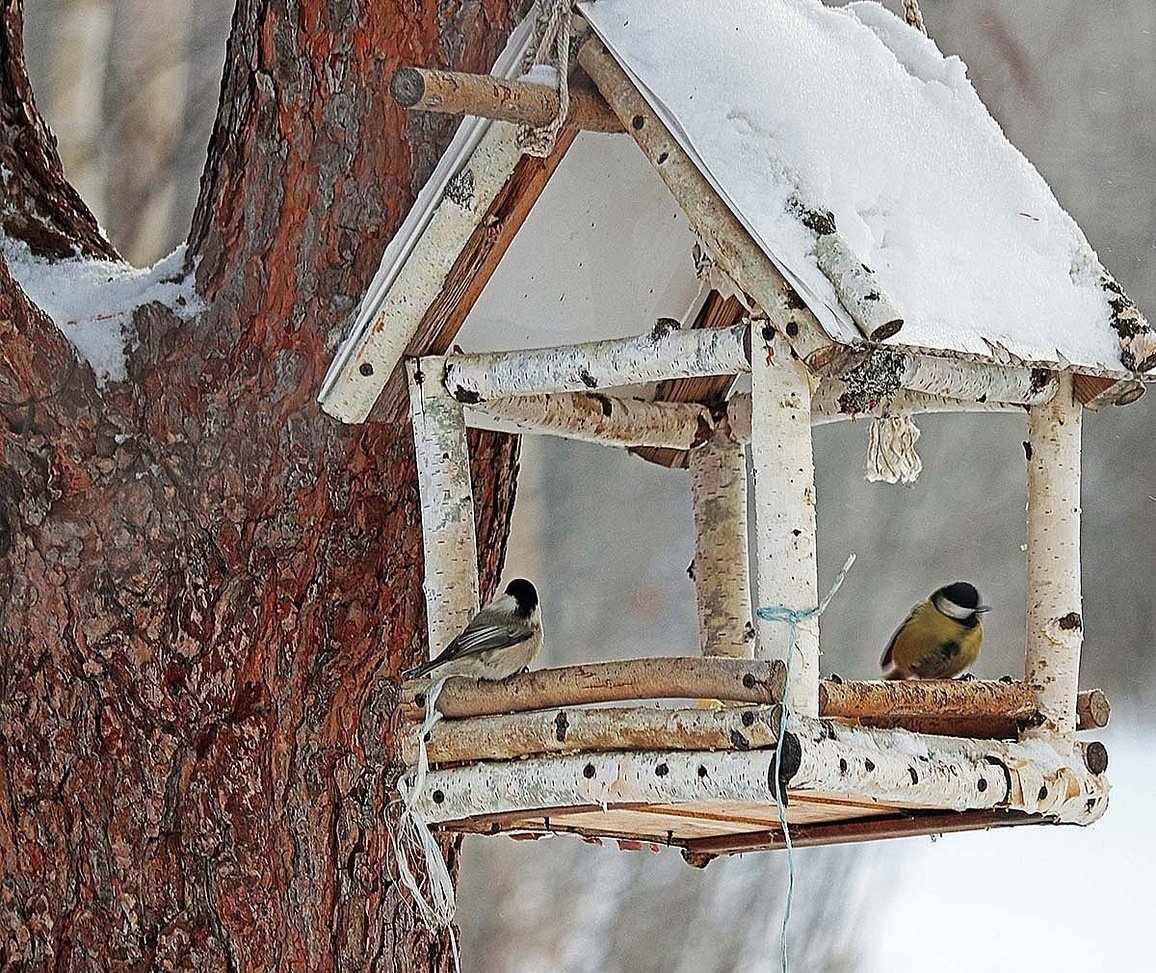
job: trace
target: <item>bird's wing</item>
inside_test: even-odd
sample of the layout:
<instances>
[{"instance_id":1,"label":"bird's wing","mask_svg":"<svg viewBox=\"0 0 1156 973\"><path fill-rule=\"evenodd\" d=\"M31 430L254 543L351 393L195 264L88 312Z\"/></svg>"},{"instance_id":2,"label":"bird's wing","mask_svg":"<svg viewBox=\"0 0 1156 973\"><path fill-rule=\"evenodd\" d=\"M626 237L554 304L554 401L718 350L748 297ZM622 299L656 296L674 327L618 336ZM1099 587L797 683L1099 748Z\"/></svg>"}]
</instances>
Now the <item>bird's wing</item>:
<instances>
[{"instance_id":1,"label":"bird's wing","mask_svg":"<svg viewBox=\"0 0 1156 973\"><path fill-rule=\"evenodd\" d=\"M881 668L886 669L891 665L893 651L897 638L906 625L914 619L917 610L919 606L917 605L911 609L906 619L900 624L892 635L881 658L880 663Z\"/></svg>"},{"instance_id":2,"label":"bird's wing","mask_svg":"<svg viewBox=\"0 0 1156 973\"><path fill-rule=\"evenodd\" d=\"M434 661L438 664L465 657L479 655L511 646L525 641L531 637L532 631L528 625L510 620L507 616L484 610L477 615Z\"/></svg>"}]
</instances>

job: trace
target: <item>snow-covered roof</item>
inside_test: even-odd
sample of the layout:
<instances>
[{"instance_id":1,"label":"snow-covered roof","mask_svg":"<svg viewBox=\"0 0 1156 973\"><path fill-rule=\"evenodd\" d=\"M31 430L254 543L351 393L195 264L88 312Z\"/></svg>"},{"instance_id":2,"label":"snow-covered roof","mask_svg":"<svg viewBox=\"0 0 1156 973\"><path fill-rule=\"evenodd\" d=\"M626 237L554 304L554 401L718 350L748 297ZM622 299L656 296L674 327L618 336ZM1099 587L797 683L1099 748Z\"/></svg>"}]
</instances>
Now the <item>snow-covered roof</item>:
<instances>
[{"instance_id":1,"label":"snow-covered roof","mask_svg":"<svg viewBox=\"0 0 1156 973\"><path fill-rule=\"evenodd\" d=\"M1035 168L1009 143L968 82L964 65L874 1L834 8L813 0L585 0L576 7L721 199L809 306L832 342L861 344L863 336L815 255L836 234L904 323L884 345L1010 364L1030 364L1119 378L1134 377L1135 362L1122 355L1121 332L1149 327L1106 272L1074 220L1065 212ZM463 320L443 336L468 351L530 348L638 334L662 316L686 319L699 285L690 251L695 238L680 208L629 136L583 133L572 146ZM393 241L319 396L326 409L350 422L363 419L406 349L425 350L419 329L445 288L461 292L449 269L466 245L466 214L476 227L485 206L474 198L475 177L509 170L519 154L510 125L467 117ZM514 33L492 73L516 78L529 38L530 17Z\"/></svg>"},{"instance_id":2,"label":"snow-covered roof","mask_svg":"<svg viewBox=\"0 0 1156 973\"><path fill-rule=\"evenodd\" d=\"M870 267L905 323L890 345L1109 372L1126 372L1099 259L1032 164L1009 143L968 82L964 62L941 54L936 44L874 1L829 8L814 0L589 0L578 5L597 34L711 184L812 308L830 337L842 342L856 342L861 335L812 255L816 235L798 219L799 201L812 210L829 212L857 258Z\"/></svg>"}]
</instances>

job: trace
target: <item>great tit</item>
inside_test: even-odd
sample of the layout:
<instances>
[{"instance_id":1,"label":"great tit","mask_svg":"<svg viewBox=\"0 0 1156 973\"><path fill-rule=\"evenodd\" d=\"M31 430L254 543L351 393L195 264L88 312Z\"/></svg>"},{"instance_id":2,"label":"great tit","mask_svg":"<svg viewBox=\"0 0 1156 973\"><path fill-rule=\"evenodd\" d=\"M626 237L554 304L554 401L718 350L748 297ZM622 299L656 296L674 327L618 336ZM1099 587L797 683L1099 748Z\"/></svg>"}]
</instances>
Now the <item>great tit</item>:
<instances>
[{"instance_id":1,"label":"great tit","mask_svg":"<svg viewBox=\"0 0 1156 973\"><path fill-rule=\"evenodd\" d=\"M885 679L930 678L952 678L969 668L979 657L983 636L980 615L990 609L981 604L977 589L968 582L956 582L936 589L927 600L915 606L907 618L891 638L881 659Z\"/></svg>"},{"instance_id":2,"label":"great tit","mask_svg":"<svg viewBox=\"0 0 1156 973\"><path fill-rule=\"evenodd\" d=\"M515 579L506 587L504 595L495 599L472 618L465 628L435 659L403 673L403 678L410 679L432 674L436 678L459 676L495 681L504 679L522 670L535 658L542 644L542 629L538 607L538 597L534 584L524 579Z\"/></svg>"}]
</instances>

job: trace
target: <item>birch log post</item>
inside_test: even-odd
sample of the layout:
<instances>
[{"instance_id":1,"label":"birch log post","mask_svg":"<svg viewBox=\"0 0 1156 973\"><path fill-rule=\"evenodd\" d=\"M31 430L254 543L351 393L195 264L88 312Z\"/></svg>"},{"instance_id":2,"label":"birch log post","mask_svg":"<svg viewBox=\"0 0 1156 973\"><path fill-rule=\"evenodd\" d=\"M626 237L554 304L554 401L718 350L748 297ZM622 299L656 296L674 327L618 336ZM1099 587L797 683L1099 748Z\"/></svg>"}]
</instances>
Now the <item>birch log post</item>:
<instances>
[{"instance_id":1,"label":"birch log post","mask_svg":"<svg viewBox=\"0 0 1156 973\"><path fill-rule=\"evenodd\" d=\"M754 480L756 537L756 589L758 606L778 606L797 611L813 609L818 603L814 469L811 434L810 381L806 368L792 355L790 347L767 326L752 336L752 420L751 451ZM818 716L819 652L819 625L817 616L798 623L786 701L792 711L809 716ZM757 619L756 657L786 659L790 643L790 627L786 623Z\"/></svg>"},{"instance_id":2,"label":"birch log post","mask_svg":"<svg viewBox=\"0 0 1156 973\"><path fill-rule=\"evenodd\" d=\"M754 642L750 597L747 504L747 468L745 446L733 439L725 422L705 444L688 454L696 543L692 574L696 592L701 650L704 655L737 658L754 658Z\"/></svg>"},{"instance_id":3,"label":"birch log post","mask_svg":"<svg viewBox=\"0 0 1156 973\"><path fill-rule=\"evenodd\" d=\"M470 468L463 409L444 389L443 358L407 359L406 370L410 393L410 413L413 430L422 516L424 563L423 591L426 603L430 658L451 642L478 610L479 592L478 565Z\"/></svg>"},{"instance_id":4,"label":"birch log post","mask_svg":"<svg viewBox=\"0 0 1156 973\"><path fill-rule=\"evenodd\" d=\"M1060 373L1058 394L1048 403L1029 410L1027 453L1028 477L1027 527L1027 623L1026 680L1036 691L1043 723L1026 732L1030 735L1054 733L1069 735L1075 731L1078 674L1083 632L1080 566L1080 461L1082 408L1074 395L1072 375Z\"/></svg>"},{"instance_id":5,"label":"birch log post","mask_svg":"<svg viewBox=\"0 0 1156 973\"><path fill-rule=\"evenodd\" d=\"M633 337L521 351L450 355L446 357L445 385L458 401L470 405L500 397L583 391L625 386L681 377L734 374L748 370L747 333L746 323L727 328L681 330L673 319L661 319L649 333Z\"/></svg>"}]
</instances>

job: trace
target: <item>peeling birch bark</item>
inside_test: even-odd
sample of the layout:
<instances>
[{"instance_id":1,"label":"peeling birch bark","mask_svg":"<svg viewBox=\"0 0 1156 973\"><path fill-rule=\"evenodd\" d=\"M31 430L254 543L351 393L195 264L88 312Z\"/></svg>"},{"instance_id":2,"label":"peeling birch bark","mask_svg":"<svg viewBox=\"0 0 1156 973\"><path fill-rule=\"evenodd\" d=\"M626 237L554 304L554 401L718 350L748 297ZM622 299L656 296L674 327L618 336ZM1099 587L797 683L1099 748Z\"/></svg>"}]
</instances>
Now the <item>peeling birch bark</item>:
<instances>
[{"instance_id":1,"label":"peeling birch bark","mask_svg":"<svg viewBox=\"0 0 1156 973\"><path fill-rule=\"evenodd\" d=\"M807 717L793 717L783 747L782 771L789 795L813 791L858 803L878 803L907 808L955 810L1008 808L1067 823L1092 824L1107 807L1107 781L1088 770L1078 749L1041 740L1025 742L971 741L921 736L904 731L845 727ZM774 748L744 752L644 751L535 757L519 761L472 764L431 771L417 809L432 822L463 821L475 816L575 807L726 802L770 807L777 789Z\"/></svg>"},{"instance_id":2,"label":"peeling birch bark","mask_svg":"<svg viewBox=\"0 0 1156 973\"><path fill-rule=\"evenodd\" d=\"M450 719L590 704L649 699L688 699L707 698L739 703L770 704L781 702L783 683L783 663L721 658L681 657L651 658L534 670L496 683L457 678L448 680L437 700L437 709ZM403 684L399 707L406 719L416 722L424 717L425 695L431 680L410 680Z\"/></svg>"},{"instance_id":3,"label":"peeling birch bark","mask_svg":"<svg viewBox=\"0 0 1156 973\"><path fill-rule=\"evenodd\" d=\"M451 395L468 406L496 398L611 388L684 377L734 374L748 370L747 324L726 328L681 330L672 319L662 319L650 332L640 336L525 351L447 355L444 380Z\"/></svg>"},{"instance_id":4,"label":"peeling birch bark","mask_svg":"<svg viewBox=\"0 0 1156 973\"><path fill-rule=\"evenodd\" d=\"M441 358L407 359L406 368L410 391L410 415L413 428L422 516L424 563L423 591L425 596L430 658L436 656L465 626L479 608L478 566L470 467L462 406L445 392Z\"/></svg>"},{"instance_id":5,"label":"peeling birch bark","mask_svg":"<svg viewBox=\"0 0 1156 973\"><path fill-rule=\"evenodd\" d=\"M347 423L364 422L429 308L443 288L456 259L497 196L509 180L521 155L516 136L518 127L506 122L491 123L464 168L449 182L444 195L386 293L378 313L355 352L342 363L340 371L329 379L320 399L324 411Z\"/></svg>"},{"instance_id":6,"label":"peeling birch bark","mask_svg":"<svg viewBox=\"0 0 1156 973\"><path fill-rule=\"evenodd\" d=\"M775 746L780 712L778 707L753 706L745 708L697 709L657 709L652 706L624 708L563 708L461 720L444 720L435 725L426 746L430 764L461 763L482 760L503 760L542 755L633 750L752 750ZM413 765L417 758L416 737L412 734L403 752L406 764Z\"/></svg>"},{"instance_id":7,"label":"peeling birch bark","mask_svg":"<svg viewBox=\"0 0 1156 973\"><path fill-rule=\"evenodd\" d=\"M839 376L846 386L838 401L842 411L863 413L876 410L881 402L902 388L964 401L1034 404L1047 403L1057 392L1055 377L1045 369L993 365L951 358L916 355L885 348L876 348L860 359Z\"/></svg>"},{"instance_id":8,"label":"peeling birch bark","mask_svg":"<svg viewBox=\"0 0 1156 973\"><path fill-rule=\"evenodd\" d=\"M1026 449L1028 460L1027 545L1027 628L1026 681L1035 689L1044 723L1028 732L1029 736L1053 733L1069 735L1075 731L1078 673L1083 633L1080 568L1080 460L1082 408L1074 396L1072 375L1061 373L1058 394L1049 403L1031 408Z\"/></svg>"},{"instance_id":9,"label":"peeling birch bark","mask_svg":"<svg viewBox=\"0 0 1156 973\"><path fill-rule=\"evenodd\" d=\"M814 468L812 451L809 377L803 365L792 357L789 347L768 330L752 338L752 426L751 445L755 500L757 605L800 610L814 609L818 601ZM816 617L798 623L787 702L792 711L808 716L818 716L819 650L819 625ZM785 623L756 619L756 657L787 659L791 628Z\"/></svg>"},{"instance_id":10,"label":"peeling birch bark","mask_svg":"<svg viewBox=\"0 0 1156 973\"><path fill-rule=\"evenodd\" d=\"M715 421L709 409L698 403L651 401L636 398L614 397L598 393L561 393L497 398L467 409L468 425L490 428L501 426L501 430L556 435L581 441L620 446L652 446L687 450L704 443L715 428Z\"/></svg>"},{"instance_id":11,"label":"peeling birch bark","mask_svg":"<svg viewBox=\"0 0 1156 973\"><path fill-rule=\"evenodd\" d=\"M689 452L689 466L695 528L696 544L692 575L696 591L701 649L703 655L753 659L755 634L752 623L749 571L746 450L742 444L734 441L724 425L704 445Z\"/></svg>"},{"instance_id":12,"label":"peeling birch bark","mask_svg":"<svg viewBox=\"0 0 1156 973\"><path fill-rule=\"evenodd\" d=\"M798 354L805 359L825 357L837 348L809 309L701 173L599 40L591 38L580 48L577 59L675 198L695 232L744 293L754 298L764 311L789 337Z\"/></svg>"}]
</instances>

